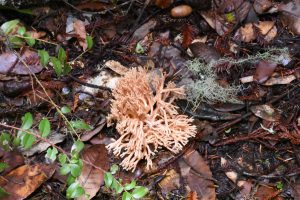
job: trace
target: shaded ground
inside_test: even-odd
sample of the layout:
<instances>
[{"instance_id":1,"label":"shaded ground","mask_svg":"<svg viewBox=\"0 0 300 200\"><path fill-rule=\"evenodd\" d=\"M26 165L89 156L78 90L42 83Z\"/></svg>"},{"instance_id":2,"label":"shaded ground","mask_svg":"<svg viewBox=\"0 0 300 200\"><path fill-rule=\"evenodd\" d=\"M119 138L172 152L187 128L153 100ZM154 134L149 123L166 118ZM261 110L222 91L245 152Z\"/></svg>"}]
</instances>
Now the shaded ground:
<instances>
[{"instance_id":1,"label":"shaded ground","mask_svg":"<svg viewBox=\"0 0 300 200\"><path fill-rule=\"evenodd\" d=\"M105 1L93 1L75 4L51 1L47 4L33 7L26 5L20 8L1 7L0 24L15 19L19 19L18 27L25 27L36 41L31 47L29 41L23 41L17 48L13 48L15 43L9 40L7 34L1 33L0 78L0 130L16 137L22 124L21 117L28 112L33 114L35 122L31 130L37 131L39 121L46 117L51 123L51 137L46 140L37 139L60 148L59 151L70 152L75 134L67 129L66 118L71 121L82 120L93 128L90 130L82 130L84 125L80 124L77 133L85 144L86 159L95 166L107 171L112 164L118 164L122 161L103 147L119 137L115 126L106 127L106 118L110 111L112 95L116 80L125 75L127 69L141 66L152 72L161 68L166 76L166 82L173 81L178 86L185 85L188 100L175 101L179 108L179 112L195 119L193 123L197 128L197 133L180 153L175 155L163 148L153 157L153 168L146 171L143 160L132 174L121 169L115 176L122 178L125 183L134 179L141 185L149 189L146 199L300 199L300 167L299 146L300 142L299 95L299 56L300 48L299 35L300 1L274 1L262 0L250 2L239 0L214 2L206 1L120 1ZM24 180L24 176L41 181L37 185L29 181L15 186L10 192L17 192L15 199L65 199L66 177L59 174L59 162L49 165L50 160L45 158L46 149L52 145L40 146L30 152L9 145L8 151L1 150L1 161L11 166L1 173L3 180ZM37 51L44 49L52 56L58 55L61 47L66 51L64 70L70 65L70 72L63 71L59 74L53 63L42 67ZM121 195L114 195L113 191L103 186L103 170L96 171L94 176L101 181L89 186L95 192L94 199L121 199ZM66 119L56 110L64 106L70 107L71 112L65 115ZM198 59L196 74L187 63L194 58ZM27 166L35 172L30 173L25 170L17 176L20 166ZM89 49L86 34L93 37L93 46ZM91 178L84 169L81 177L88 182ZM235 87L234 92L227 95L225 88ZM0 186L8 190L8 183L0 181ZM25 14L20 11L25 8L30 10L32 14ZM26 191L19 189L32 184L34 186ZM42 172L47 178L35 177ZM207 84L208 77L212 77L213 83ZM207 89L199 90L194 89L206 85ZM203 72L205 68L212 68L210 72ZM204 91L211 91L214 95L207 95ZM8 35L20 34L12 31ZM89 161L95 154L95 160ZM178 7L183 4L187 7Z\"/></svg>"}]
</instances>

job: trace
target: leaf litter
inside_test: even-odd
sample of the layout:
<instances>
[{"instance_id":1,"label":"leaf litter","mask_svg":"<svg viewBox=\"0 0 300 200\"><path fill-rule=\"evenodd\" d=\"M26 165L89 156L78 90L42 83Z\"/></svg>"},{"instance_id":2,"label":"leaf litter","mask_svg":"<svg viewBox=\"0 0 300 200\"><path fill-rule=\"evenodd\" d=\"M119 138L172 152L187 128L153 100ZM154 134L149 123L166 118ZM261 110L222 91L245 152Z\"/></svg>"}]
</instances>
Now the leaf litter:
<instances>
[{"instance_id":1,"label":"leaf litter","mask_svg":"<svg viewBox=\"0 0 300 200\"><path fill-rule=\"evenodd\" d=\"M298 156L300 140L299 133L299 44L299 1L272 1L266 0L244 1L240 0L220 1L138 1L118 1L52 2L33 6L29 1L12 8L16 13L4 9L0 14L1 29L0 36L0 99L1 135L1 163L9 164L1 173L0 185L7 193L0 190L5 199L42 199L54 195L59 199L66 195L67 177L50 177L59 172L59 161L49 164L56 151L49 152L49 148L58 147L59 151L70 152L74 137L80 139L86 146L79 157L83 159L83 169L75 184L80 184L87 194L78 199L121 199L118 195L104 185L105 171L109 171L109 167L117 164L121 169L113 176L123 184L129 183L133 180L150 191L145 199L290 199L299 197L299 182L297 178L300 162ZM21 116L30 111L38 122L48 117L53 130L46 140L25 140L34 144L28 149L17 148L13 140L20 132L9 127L22 127ZM54 68L41 58L39 49L46 51L50 60L59 59ZM71 134L66 119L79 129L92 128ZM144 70L145 74L135 74L126 82L126 78L137 69ZM32 11L32 16L23 13L23 7ZM58 109L69 107L63 110L65 118L60 116ZM123 198L131 199L127 190ZM39 125L34 123L33 131ZM8 133L10 140L3 132ZM139 197L139 192L133 195Z\"/></svg>"}]
</instances>

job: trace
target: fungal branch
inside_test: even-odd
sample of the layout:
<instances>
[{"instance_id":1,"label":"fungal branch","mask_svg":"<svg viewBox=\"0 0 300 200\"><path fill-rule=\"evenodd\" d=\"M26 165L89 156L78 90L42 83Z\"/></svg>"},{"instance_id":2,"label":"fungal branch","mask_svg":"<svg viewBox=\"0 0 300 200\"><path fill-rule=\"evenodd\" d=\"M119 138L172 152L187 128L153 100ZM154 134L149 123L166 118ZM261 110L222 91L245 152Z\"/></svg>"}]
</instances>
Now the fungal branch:
<instances>
[{"instance_id":1,"label":"fungal branch","mask_svg":"<svg viewBox=\"0 0 300 200\"><path fill-rule=\"evenodd\" d=\"M117 140L106 147L113 152L116 156L123 158L121 165L124 169L134 171L138 163L145 158L146 162L146 169L152 168L152 156L154 156L159 148L164 147L173 153L177 153L188 143L188 139L195 136L196 132L196 127L192 125L193 119L178 113L177 106L173 105L174 100L179 99L184 97L184 88L176 88L175 83L169 82L165 87L165 78L160 70L150 74L143 68L129 70L124 77L120 79L116 88L113 92L114 101L112 102L111 113L108 117L108 124L110 125L116 121L116 128L121 137Z\"/></svg>"}]
</instances>

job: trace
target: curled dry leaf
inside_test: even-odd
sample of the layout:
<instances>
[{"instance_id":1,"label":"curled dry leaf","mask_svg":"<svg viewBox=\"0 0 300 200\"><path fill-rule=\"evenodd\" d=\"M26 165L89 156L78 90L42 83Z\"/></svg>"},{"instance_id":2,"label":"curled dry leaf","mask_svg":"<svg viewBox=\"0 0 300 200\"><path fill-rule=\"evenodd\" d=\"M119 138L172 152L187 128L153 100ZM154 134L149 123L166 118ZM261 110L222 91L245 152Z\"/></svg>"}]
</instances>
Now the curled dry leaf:
<instances>
[{"instance_id":1,"label":"curled dry leaf","mask_svg":"<svg viewBox=\"0 0 300 200\"><path fill-rule=\"evenodd\" d=\"M172 169L168 171L167 172L164 178L160 181L158 185L160 186L162 193L165 196L171 193L171 191L176 189L180 188L180 177L178 173L173 169Z\"/></svg>"},{"instance_id":2,"label":"curled dry leaf","mask_svg":"<svg viewBox=\"0 0 300 200\"><path fill-rule=\"evenodd\" d=\"M260 118L264 119L264 120L273 122L277 121L281 118L281 114L280 114L279 110L275 109L269 105L268 105L264 104L266 105L259 105L250 107L250 109L253 113L255 115Z\"/></svg>"},{"instance_id":3,"label":"curled dry leaf","mask_svg":"<svg viewBox=\"0 0 300 200\"><path fill-rule=\"evenodd\" d=\"M73 24L74 30L77 35L78 40L80 45L83 49L85 51L87 49L86 32L84 22L80 20L76 19Z\"/></svg>"},{"instance_id":4,"label":"curled dry leaf","mask_svg":"<svg viewBox=\"0 0 300 200\"><path fill-rule=\"evenodd\" d=\"M15 169L0 179L0 185L6 192L10 194L7 198L4 199L8 200L19 200L27 198L30 194L34 192L40 185L51 177L55 171L55 167L50 165L38 164L34 164L36 165L24 165Z\"/></svg>"},{"instance_id":5,"label":"curled dry leaf","mask_svg":"<svg viewBox=\"0 0 300 200\"><path fill-rule=\"evenodd\" d=\"M182 159L179 160L179 164L182 176L187 179L187 182L189 187L191 191L196 191L199 199L212 200L216 199L216 195L213 181L211 180L212 178L212 174L209 167L206 163L205 161L198 152L192 149L188 149L190 150L187 150Z\"/></svg>"},{"instance_id":6,"label":"curled dry leaf","mask_svg":"<svg viewBox=\"0 0 300 200\"><path fill-rule=\"evenodd\" d=\"M120 75L125 75L128 71L129 69L124 66L119 62L114 60L110 60L106 62L105 62L104 66L107 67L116 73Z\"/></svg>"},{"instance_id":7,"label":"curled dry leaf","mask_svg":"<svg viewBox=\"0 0 300 200\"><path fill-rule=\"evenodd\" d=\"M96 194L104 182L104 172L103 170L107 171L109 167L108 156L107 151L104 145L98 144L100 145L94 145L84 150L81 158L99 168L104 169L102 170L98 169L92 166L85 163L84 163L81 175L79 177L79 182L84 189L85 193L89 195L89 198L93 198ZM79 200L83 200L87 197L83 196L79 198Z\"/></svg>"},{"instance_id":8,"label":"curled dry leaf","mask_svg":"<svg viewBox=\"0 0 300 200\"><path fill-rule=\"evenodd\" d=\"M288 84L295 80L296 78L296 76L292 74L291 75L283 76L279 75L281 74L275 73L274 73L270 79L268 79L265 83L261 84L267 86L277 85L281 85Z\"/></svg>"},{"instance_id":9,"label":"curled dry leaf","mask_svg":"<svg viewBox=\"0 0 300 200\"><path fill-rule=\"evenodd\" d=\"M277 65L276 63L270 62L263 60L259 62L257 66L256 71L253 78L259 83L263 83L263 82L267 81L267 80L273 73Z\"/></svg>"},{"instance_id":10,"label":"curled dry leaf","mask_svg":"<svg viewBox=\"0 0 300 200\"><path fill-rule=\"evenodd\" d=\"M274 39L277 34L277 29L274 21L261 21L257 24L253 23L249 23L245 25L245 26L238 29L234 36L234 40L238 41L249 42L253 41L254 40L259 38L257 37L261 37L265 40L263 41L269 42Z\"/></svg>"}]
</instances>

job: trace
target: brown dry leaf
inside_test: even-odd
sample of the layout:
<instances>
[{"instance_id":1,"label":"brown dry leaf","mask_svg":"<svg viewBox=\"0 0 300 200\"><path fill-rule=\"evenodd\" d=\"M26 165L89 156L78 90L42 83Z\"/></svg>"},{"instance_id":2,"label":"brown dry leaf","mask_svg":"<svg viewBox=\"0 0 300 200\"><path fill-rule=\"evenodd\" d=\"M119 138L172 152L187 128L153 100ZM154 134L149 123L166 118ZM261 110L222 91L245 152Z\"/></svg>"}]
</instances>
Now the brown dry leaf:
<instances>
[{"instance_id":1,"label":"brown dry leaf","mask_svg":"<svg viewBox=\"0 0 300 200\"><path fill-rule=\"evenodd\" d=\"M277 29L274 21L262 21L257 24L251 23L246 24L245 26L238 29L234 36L234 40L238 41L249 42L250 42L258 38L259 35L261 37L265 40L263 41L269 42L274 39L277 34ZM258 30L258 34L256 30L256 28Z\"/></svg>"},{"instance_id":2,"label":"brown dry leaf","mask_svg":"<svg viewBox=\"0 0 300 200\"><path fill-rule=\"evenodd\" d=\"M187 179L187 182L189 187L191 191L196 191L200 200L214 200L216 199L216 195L213 181L211 180L212 176L212 174L209 167L206 163L205 161L198 152L192 149L189 149L184 155L182 159L180 159L179 164L182 176Z\"/></svg>"},{"instance_id":3,"label":"brown dry leaf","mask_svg":"<svg viewBox=\"0 0 300 200\"><path fill-rule=\"evenodd\" d=\"M83 49L85 51L87 49L86 34L85 26L83 21L76 19L74 22L74 30L77 35L78 40L80 45Z\"/></svg>"},{"instance_id":4,"label":"brown dry leaf","mask_svg":"<svg viewBox=\"0 0 300 200\"><path fill-rule=\"evenodd\" d=\"M274 187L270 187L265 185L261 185L257 190L255 195L253 196L258 200L283 200L283 198L278 196L281 192L280 190L276 190Z\"/></svg>"},{"instance_id":5,"label":"brown dry leaf","mask_svg":"<svg viewBox=\"0 0 300 200\"><path fill-rule=\"evenodd\" d=\"M55 167L50 165L40 164L37 164L33 165L24 165L20 167L17 168L1 178L0 181L0 185L4 190L10 194L7 198L4 199L8 200L19 200L27 198L30 194L34 192L40 185L51 177L55 171Z\"/></svg>"},{"instance_id":6,"label":"brown dry leaf","mask_svg":"<svg viewBox=\"0 0 300 200\"><path fill-rule=\"evenodd\" d=\"M2 175L7 173L8 172L9 172L17 167L18 167L24 164L24 158L22 154L18 151L14 150L12 151L5 151L3 156L0 157L2 157L0 161L1 162L8 164L8 168L5 169L2 173Z\"/></svg>"},{"instance_id":7,"label":"brown dry leaf","mask_svg":"<svg viewBox=\"0 0 300 200\"><path fill-rule=\"evenodd\" d=\"M156 26L157 22L156 20L150 20L144 24L137 29L134 33L131 40L133 42L137 42L144 38L150 31L152 29Z\"/></svg>"},{"instance_id":8,"label":"brown dry leaf","mask_svg":"<svg viewBox=\"0 0 300 200\"><path fill-rule=\"evenodd\" d=\"M245 197L249 197L251 194L250 195L253 185L254 184L250 181L246 181L242 180L240 181L238 181L237 184L239 188L241 188L238 195L237 195L236 199L239 200L243 200L247 198Z\"/></svg>"},{"instance_id":9,"label":"brown dry leaf","mask_svg":"<svg viewBox=\"0 0 300 200\"><path fill-rule=\"evenodd\" d=\"M267 86L277 85L281 85L288 84L295 80L296 78L296 76L292 74L291 75L283 76L279 75L281 74L275 73L274 73L270 79L268 79L265 83L261 84Z\"/></svg>"},{"instance_id":10,"label":"brown dry leaf","mask_svg":"<svg viewBox=\"0 0 300 200\"><path fill-rule=\"evenodd\" d=\"M256 71L253 78L259 83L263 83L263 82L267 81L268 78L272 75L274 71L277 66L277 64L272 62L268 62L268 61L263 60L259 62L257 66Z\"/></svg>"},{"instance_id":11,"label":"brown dry leaf","mask_svg":"<svg viewBox=\"0 0 300 200\"><path fill-rule=\"evenodd\" d=\"M21 58L23 62L18 59L17 55L14 54L14 52L10 51L1 54L0 57L0 72L1 74L5 74L10 73L18 75L25 75L33 73L39 73L42 69L42 67L40 63L39 58L37 53L26 48L22 53ZM27 66L24 65L25 62Z\"/></svg>"},{"instance_id":12,"label":"brown dry leaf","mask_svg":"<svg viewBox=\"0 0 300 200\"><path fill-rule=\"evenodd\" d=\"M254 115L263 119L267 121L275 122L280 120L281 116L280 112L276 109L275 109L269 105L265 105L267 104L263 105L259 105L250 107L250 109L253 113Z\"/></svg>"},{"instance_id":13,"label":"brown dry leaf","mask_svg":"<svg viewBox=\"0 0 300 200\"><path fill-rule=\"evenodd\" d=\"M298 0L294 1L291 1L287 4L280 4L278 10L282 12L281 18L284 24L295 34L300 35L300 1Z\"/></svg>"},{"instance_id":14,"label":"brown dry leaf","mask_svg":"<svg viewBox=\"0 0 300 200\"><path fill-rule=\"evenodd\" d=\"M46 32L42 31L36 32L38 31L27 31L27 32L32 38L37 39L44 37L46 34Z\"/></svg>"},{"instance_id":15,"label":"brown dry leaf","mask_svg":"<svg viewBox=\"0 0 300 200\"><path fill-rule=\"evenodd\" d=\"M31 156L37 153L40 153L48 149L51 145L47 142L42 140L40 140L40 141L34 144L30 149L22 151L23 155L27 156ZM65 134L61 134L57 132L52 132L48 137L48 141L49 141L53 144L56 144L61 142L65 139L66 135ZM37 133L38 135L38 131L34 131Z\"/></svg>"},{"instance_id":16,"label":"brown dry leaf","mask_svg":"<svg viewBox=\"0 0 300 200\"><path fill-rule=\"evenodd\" d=\"M261 14L268 10L270 7L271 9L272 3L272 1L268 0L255 0L253 4L253 6L255 10L258 14Z\"/></svg>"},{"instance_id":17,"label":"brown dry leaf","mask_svg":"<svg viewBox=\"0 0 300 200\"><path fill-rule=\"evenodd\" d=\"M100 132L106 124L106 120L104 119L103 119L97 124L96 128L95 128L92 130L84 132L81 136L81 139L80 140L84 142L84 141L88 141L94 136Z\"/></svg>"},{"instance_id":18,"label":"brown dry leaf","mask_svg":"<svg viewBox=\"0 0 300 200\"><path fill-rule=\"evenodd\" d=\"M180 188L180 177L178 173L173 169L167 171L164 178L160 181L158 185L160 186L162 193L165 196L169 194L173 190Z\"/></svg>"},{"instance_id":19,"label":"brown dry leaf","mask_svg":"<svg viewBox=\"0 0 300 200\"><path fill-rule=\"evenodd\" d=\"M124 66L119 62L114 60L110 60L106 62L105 62L104 66L107 67L115 72L120 75L125 75L126 73L126 71L127 73L129 69Z\"/></svg>"},{"instance_id":20,"label":"brown dry leaf","mask_svg":"<svg viewBox=\"0 0 300 200\"><path fill-rule=\"evenodd\" d=\"M82 156L81 158L86 161L104 170L97 169L92 166L85 163L83 167L82 172L79 178L79 182L84 189L86 194L89 195L89 198L93 198L96 194L104 182L104 172L103 170L107 171L109 167L108 154L106 147L104 145L98 144L100 145L95 145L91 146L83 151ZM82 200L87 199L83 196L78 199Z\"/></svg>"}]
</instances>

